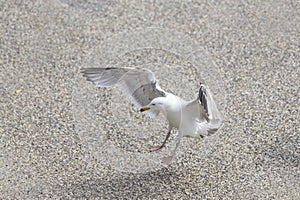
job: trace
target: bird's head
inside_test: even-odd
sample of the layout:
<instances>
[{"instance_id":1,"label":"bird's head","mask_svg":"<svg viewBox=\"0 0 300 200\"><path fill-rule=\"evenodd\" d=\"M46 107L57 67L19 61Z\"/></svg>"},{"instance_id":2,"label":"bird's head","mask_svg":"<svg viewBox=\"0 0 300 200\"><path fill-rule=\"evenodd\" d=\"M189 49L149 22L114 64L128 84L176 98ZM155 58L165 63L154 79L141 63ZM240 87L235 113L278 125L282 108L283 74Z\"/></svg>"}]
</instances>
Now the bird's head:
<instances>
[{"instance_id":1,"label":"bird's head","mask_svg":"<svg viewBox=\"0 0 300 200\"><path fill-rule=\"evenodd\" d=\"M158 97L154 99L146 106L144 106L139 110L142 112L149 110L156 111L165 111L165 97Z\"/></svg>"}]
</instances>

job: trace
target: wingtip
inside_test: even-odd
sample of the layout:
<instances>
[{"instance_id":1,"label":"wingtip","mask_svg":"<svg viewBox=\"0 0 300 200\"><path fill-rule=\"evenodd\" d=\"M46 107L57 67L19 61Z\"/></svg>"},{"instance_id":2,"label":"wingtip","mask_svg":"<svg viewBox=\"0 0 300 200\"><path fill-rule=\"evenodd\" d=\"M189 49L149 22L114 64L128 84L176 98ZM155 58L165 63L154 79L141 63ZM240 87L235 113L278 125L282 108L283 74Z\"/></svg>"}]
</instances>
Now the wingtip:
<instances>
[{"instance_id":1,"label":"wingtip","mask_svg":"<svg viewBox=\"0 0 300 200\"><path fill-rule=\"evenodd\" d=\"M85 76L91 72L91 68L80 68L80 73L82 73L84 77L87 77Z\"/></svg>"},{"instance_id":2,"label":"wingtip","mask_svg":"<svg viewBox=\"0 0 300 200\"><path fill-rule=\"evenodd\" d=\"M205 85L201 84L199 90L199 97L202 97L204 93L205 94L206 93L206 89ZM200 99L201 99L202 98L200 98Z\"/></svg>"},{"instance_id":3,"label":"wingtip","mask_svg":"<svg viewBox=\"0 0 300 200\"><path fill-rule=\"evenodd\" d=\"M207 87L205 83L204 82L200 82L199 84L201 89L201 87L206 88Z\"/></svg>"},{"instance_id":4,"label":"wingtip","mask_svg":"<svg viewBox=\"0 0 300 200\"><path fill-rule=\"evenodd\" d=\"M80 71L80 73L82 73L84 77L89 77L100 73L102 71L99 71L103 69L101 68L81 68Z\"/></svg>"},{"instance_id":5,"label":"wingtip","mask_svg":"<svg viewBox=\"0 0 300 200\"><path fill-rule=\"evenodd\" d=\"M209 115L207 101L207 97L206 88L204 84L201 84L200 87L198 96L199 100L205 111L207 115L208 117Z\"/></svg>"}]
</instances>

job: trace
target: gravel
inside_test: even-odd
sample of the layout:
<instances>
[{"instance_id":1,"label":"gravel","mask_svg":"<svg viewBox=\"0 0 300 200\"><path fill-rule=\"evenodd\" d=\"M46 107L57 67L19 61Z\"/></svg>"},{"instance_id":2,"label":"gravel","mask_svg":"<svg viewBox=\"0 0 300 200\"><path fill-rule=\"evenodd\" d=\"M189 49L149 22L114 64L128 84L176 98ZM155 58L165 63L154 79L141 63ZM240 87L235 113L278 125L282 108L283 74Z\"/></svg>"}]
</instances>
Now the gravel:
<instances>
[{"instance_id":1,"label":"gravel","mask_svg":"<svg viewBox=\"0 0 300 200\"><path fill-rule=\"evenodd\" d=\"M296 1L253 2L249 1L195 2L169 1L125 2L89 0L19 1L1 1L0 43L0 199L71 199L75 198L130 199L300 199L299 101L300 47L300 4ZM164 151L153 154L147 152L150 146L161 142L168 127L162 118L150 119L142 116L116 89L97 89L80 76L79 69L83 67L102 67L107 66L130 66L151 68L157 74L162 86L188 99L195 98L200 81L208 84L215 95L225 119L224 127L215 135L204 140L185 137L175 160L167 167L158 163L161 157L170 153L176 139L176 130Z\"/></svg>"}]
</instances>

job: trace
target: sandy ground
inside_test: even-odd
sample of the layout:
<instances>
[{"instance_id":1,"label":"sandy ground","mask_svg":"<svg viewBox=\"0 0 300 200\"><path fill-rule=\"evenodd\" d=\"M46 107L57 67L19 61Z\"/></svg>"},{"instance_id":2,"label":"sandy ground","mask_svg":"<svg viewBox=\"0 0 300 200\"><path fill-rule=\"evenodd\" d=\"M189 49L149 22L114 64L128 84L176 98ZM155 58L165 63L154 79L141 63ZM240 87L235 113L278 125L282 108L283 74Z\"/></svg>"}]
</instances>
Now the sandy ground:
<instances>
[{"instance_id":1,"label":"sandy ground","mask_svg":"<svg viewBox=\"0 0 300 200\"><path fill-rule=\"evenodd\" d=\"M294 0L265 2L249 1L200 1L196 3L176 1L137 1L125 2L92 0L14 1L0 1L0 191L0 199L71 199L75 198L132 199L300 199L299 115L300 33L300 3ZM124 98L114 90L100 90L85 82L78 72L81 67L93 66L103 67L108 66L148 66L162 78L169 76L161 83L183 95L195 95L200 80L208 83L214 92L226 122L212 143L186 138L176 159L167 167L150 168L167 151L152 155L147 152L149 145L159 142L163 137L162 133L155 135L156 131L166 131L165 124L142 117L126 102L122 104ZM111 144L106 149L107 141Z\"/></svg>"}]
</instances>

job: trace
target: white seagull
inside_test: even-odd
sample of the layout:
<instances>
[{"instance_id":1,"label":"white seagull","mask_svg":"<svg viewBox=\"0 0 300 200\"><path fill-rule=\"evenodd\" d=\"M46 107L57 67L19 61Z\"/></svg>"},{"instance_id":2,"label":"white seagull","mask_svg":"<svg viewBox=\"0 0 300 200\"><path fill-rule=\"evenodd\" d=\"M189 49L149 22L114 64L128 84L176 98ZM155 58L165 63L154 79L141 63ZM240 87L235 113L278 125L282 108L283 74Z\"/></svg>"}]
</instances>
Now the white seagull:
<instances>
[{"instance_id":1,"label":"white seagull","mask_svg":"<svg viewBox=\"0 0 300 200\"><path fill-rule=\"evenodd\" d=\"M174 156L179 145L180 141L183 136L188 137L204 137L214 133L223 125L223 118L214 101L212 94L206 85L201 84L198 95L195 100L186 101L175 95L161 89L155 77L153 72L148 69L142 68L134 68L125 67L121 68L86 68L80 69L86 79L92 82L98 87L108 87L117 86L124 94L128 96L133 104L143 112L151 117L157 116L160 112L165 116L169 123L169 128L165 139L161 145L152 147L151 152L159 150L164 147L170 135L172 129L175 128L178 130L178 136L176 145L171 155L163 159L163 163L169 164Z\"/></svg>"}]
</instances>

